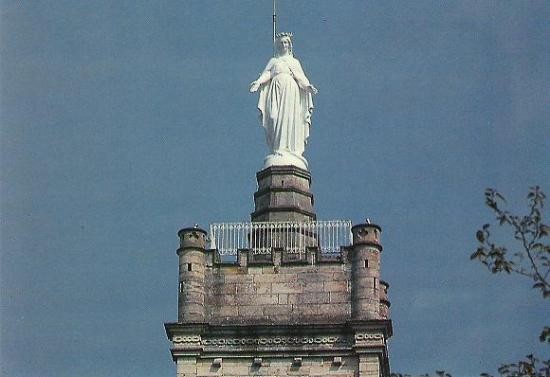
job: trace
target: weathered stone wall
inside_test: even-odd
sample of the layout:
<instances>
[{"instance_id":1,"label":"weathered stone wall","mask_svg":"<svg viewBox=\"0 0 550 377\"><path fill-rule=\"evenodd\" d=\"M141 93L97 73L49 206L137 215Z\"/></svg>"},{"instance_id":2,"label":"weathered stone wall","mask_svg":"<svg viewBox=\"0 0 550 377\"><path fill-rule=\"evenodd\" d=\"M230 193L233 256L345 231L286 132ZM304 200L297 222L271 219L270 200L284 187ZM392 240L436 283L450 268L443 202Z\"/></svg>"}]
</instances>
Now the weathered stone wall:
<instances>
[{"instance_id":1,"label":"weathered stone wall","mask_svg":"<svg viewBox=\"0 0 550 377\"><path fill-rule=\"evenodd\" d=\"M216 324L276 324L345 322L351 320L389 319L389 302L387 298L388 284L380 280L380 256L382 248L379 242L380 228L372 223L353 226L353 244L342 249L341 254L328 257L321 254L314 247L301 254L275 249L269 254L253 254L246 250L240 250L235 264L222 263L216 250L205 250L206 232L192 227L181 231L181 246L178 252L180 265L179 300L179 321L188 323L201 322Z\"/></svg>"},{"instance_id":2,"label":"weathered stone wall","mask_svg":"<svg viewBox=\"0 0 550 377\"><path fill-rule=\"evenodd\" d=\"M353 244L342 248L341 254L326 256L315 248L308 248L302 253L293 253L283 248L273 248L270 254L254 254L249 250L240 250L235 263L223 263L217 250L206 250L206 231L196 228L188 228L180 230L179 267L179 309L178 322L165 324L167 335L172 343L171 354L177 366L177 377L198 376L350 376L386 377L390 375L386 341L392 334L387 296L388 284L380 280L380 226L368 223L352 227Z\"/></svg>"},{"instance_id":3,"label":"weathered stone wall","mask_svg":"<svg viewBox=\"0 0 550 377\"><path fill-rule=\"evenodd\" d=\"M356 376L356 371L359 370L359 357L341 357L341 363L335 364L333 357L307 357L301 358L301 364L297 365L294 358L286 357L265 357L261 358L261 365L254 364L254 358L250 357L246 358L223 358L219 366L212 366L212 360L204 359L196 361L194 358L186 360L180 359L177 369L177 377L192 376L220 376L231 377L254 376L309 376L314 377L329 376L352 377ZM369 365L365 361L363 367L374 367L378 372L378 366ZM380 376L372 374L368 376Z\"/></svg>"},{"instance_id":4,"label":"weathered stone wall","mask_svg":"<svg viewBox=\"0 0 550 377\"><path fill-rule=\"evenodd\" d=\"M315 323L340 322L349 319L351 315L351 269L345 263L327 263L329 264L277 266L272 265L256 266L214 266L206 271L206 320L210 323L302 323Z\"/></svg>"}]
</instances>

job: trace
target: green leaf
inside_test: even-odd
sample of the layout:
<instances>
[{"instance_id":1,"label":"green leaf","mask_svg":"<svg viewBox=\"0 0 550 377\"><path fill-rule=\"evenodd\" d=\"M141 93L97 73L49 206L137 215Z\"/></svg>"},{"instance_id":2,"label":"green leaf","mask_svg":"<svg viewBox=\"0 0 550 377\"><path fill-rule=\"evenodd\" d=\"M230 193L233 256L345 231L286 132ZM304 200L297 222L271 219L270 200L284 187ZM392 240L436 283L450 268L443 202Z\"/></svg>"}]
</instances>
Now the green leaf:
<instances>
[{"instance_id":1,"label":"green leaf","mask_svg":"<svg viewBox=\"0 0 550 377\"><path fill-rule=\"evenodd\" d=\"M483 231L479 230L476 233L476 237L479 242L482 243L485 241L485 236Z\"/></svg>"},{"instance_id":2,"label":"green leaf","mask_svg":"<svg viewBox=\"0 0 550 377\"><path fill-rule=\"evenodd\" d=\"M541 333L539 337L539 340L544 343L550 343L550 327L546 326L545 326Z\"/></svg>"}]
</instances>

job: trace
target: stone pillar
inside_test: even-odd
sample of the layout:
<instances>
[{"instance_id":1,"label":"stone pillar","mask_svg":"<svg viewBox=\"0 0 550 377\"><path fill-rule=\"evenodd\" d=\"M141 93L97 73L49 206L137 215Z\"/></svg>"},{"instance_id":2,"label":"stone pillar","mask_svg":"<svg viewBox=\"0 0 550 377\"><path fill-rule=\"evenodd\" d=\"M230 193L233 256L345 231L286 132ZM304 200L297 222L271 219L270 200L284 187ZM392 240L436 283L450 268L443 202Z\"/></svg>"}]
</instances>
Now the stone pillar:
<instances>
[{"instance_id":1,"label":"stone pillar","mask_svg":"<svg viewBox=\"0 0 550 377\"><path fill-rule=\"evenodd\" d=\"M177 377L196 377L197 373L196 357L181 357L176 360Z\"/></svg>"},{"instance_id":2,"label":"stone pillar","mask_svg":"<svg viewBox=\"0 0 550 377\"><path fill-rule=\"evenodd\" d=\"M177 251L179 258L179 284L178 307L178 322L190 323L205 322L205 281L206 259L205 249L207 232L199 228L184 228L177 233L180 238L180 247Z\"/></svg>"},{"instance_id":3,"label":"stone pillar","mask_svg":"<svg viewBox=\"0 0 550 377\"><path fill-rule=\"evenodd\" d=\"M311 174L306 170L291 166L271 166L257 173L258 189L254 196L255 210L251 215L252 222L273 221L310 221L316 218L313 208L313 196L310 190L311 178Z\"/></svg>"},{"instance_id":4,"label":"stone pillar","mask_svg":"<svg viewBox=\"0 0 550 377\"><path fill-rule=\"evenodd\" d=\"M380 362L379 358L377 354L359 354L359 377L380 377L381 375L380 366Z\"/></svg>"},{"instance_id":5,"label":"stone pillar","mask_svg":"<svg viewBox=\"0 0 550 377\"><path fill-rule=\"evenodd\" d=\"M351 253L352 265L352 320L365 320L380 319L380 255L382 248L380 241L381 228L377 225L368 223L366 224L359 224L352 227L353 241Z\"/></svg>"}]
</instances>

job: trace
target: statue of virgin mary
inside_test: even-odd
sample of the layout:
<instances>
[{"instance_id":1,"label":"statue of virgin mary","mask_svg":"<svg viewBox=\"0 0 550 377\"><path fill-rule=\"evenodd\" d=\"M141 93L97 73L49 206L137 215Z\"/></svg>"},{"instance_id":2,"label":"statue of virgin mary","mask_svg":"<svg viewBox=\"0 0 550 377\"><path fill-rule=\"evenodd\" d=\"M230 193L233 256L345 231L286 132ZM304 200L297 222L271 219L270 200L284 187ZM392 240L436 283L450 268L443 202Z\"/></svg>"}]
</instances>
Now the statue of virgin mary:
<instances>
[{"instance_id":1,"label":"statue of virgin mary","mask_svg":"<svg viewBox=\"0 0 550 377\"><path fill-rule=\"evenodd\" d=\"M278 33L276 37L277 56L270 59L266 67L257 80L251 83L250 92L260 91L258 106L260 113L260 122L266 133L266 139L270 152L266 157L264 163L264 168L276 165L292 165L307 170L307 161L303 156L309 133L313 108L312 95L318 92L305 75L299 61L292 54L292 33Z\"/></svg>"}]
</instances>

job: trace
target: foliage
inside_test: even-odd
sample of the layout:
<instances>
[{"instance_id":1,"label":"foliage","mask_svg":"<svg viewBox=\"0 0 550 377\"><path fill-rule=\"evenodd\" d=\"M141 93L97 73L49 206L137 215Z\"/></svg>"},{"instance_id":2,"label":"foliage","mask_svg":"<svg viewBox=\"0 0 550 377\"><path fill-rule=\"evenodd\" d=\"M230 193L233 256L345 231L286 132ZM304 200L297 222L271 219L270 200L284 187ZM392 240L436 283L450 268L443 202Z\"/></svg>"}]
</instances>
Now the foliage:
<instances>
[{"instance_id":1,"label":"foliage","mask_svg":"<svg viewBox=\"0 0 550 377\"><path fill-rule=\"evenodd\" d=\"M506 204L505 198L497 191L490 188L485 191L485 203L494 213L499 225L511 227L514 238L519 243L511 253L506 246L498 245L493 242L489 224L485 224L475 235L479 244L477 250L471 255L470 259L480 261L492 273L515 273L527 277L533 281L532 288L539 290L544 300L550 297L550 285L549 281L550 265L550 246L547 239L550 233L550 227L543 223L543 212L545 196L539 186L531 187L527 195L528 207L528 214L523 216L513 214L504 208ZM550 360L541 360L530 354L524 359L517 362L503 365L497 370L501 377L550 377ZM545 326L539 337L541 342L550 343L550 327ZM484 372L480 377L493 377Z\"/></svg>"},{"instance_id":2,"label":"foliage","mask_svg":"<svg viewBox=\"0 0 550 377\"><path fill-rule=\"evenodd\" d=\"M528 355L524 360L514 363L502 365L498 370L499 375L502 377L550 377L550 360L546 361L541 361L532 355ZM436 371L434 377L452 377L450 374L443 371ZM408 374L392 373L389 377L413 377L412 375ZM485 373L481 373L479 377L493 377L492 375ZM430 374L421 374L416 377L430 377Z\"/></svg>"},{"instance_id":3,"label":"foliage","mask_svg":"<svg viewBox=\"0 0 550 377\"><path fill-rule=\"evenodd\" d=\"M499 226L506 226L512 229L514 239L519 242L511 252L506 246L494 243L490 224L486 224L475 234L479 244L475 252L469 258L480 261L493 274L504 272L508 274L515 273L529 278L533 283L532 288L539 290L544 300L550 297L550 284L549 280L550 268L550 246L548 239L550 232L550 227L543 223L543 214L545 195L539 186L531 187L527 195L528 207L528 214L522 216L514 214L505 209L507 203L504 197L496 190L489 188L485 190L485 203L494 213ZM550 360L541 360L532 355L527 355L524 360L502 365L498 370L500 377L550 377ZM545 326L539 337L541 342L550 343L550 327ZM436 371L434 377L452 377L444 371ZM409 374L392 373L389 377L414 377ZM479 377L494 377L491 375L483 372ZM417 377L430 377L430 374L422 374Z\"/></svg>"},{"instance_id":4,"label":"foliage","mask_svg":"<svg viewBox=\"0 0 550 377\"><path fill-rule=\"evenodd\" d=\"M516 363L506 364L501 366L498 370L499 374L504 377L546 377L550 376L550 360L544 361L543 359L542 361L538 359L532 355L528 355L525 360L522 360ZM483 373L480 377L493 377Z\"/></svg>"},{"instance_id":5,"label":"foliage","mask_svg":"<svg viewBox=\"0 0 550 377\"><path fill-rule=\"evenodd\" d=\"M495 244L492 239L490 229L490 224L485 224L476 234L479 245L476 251L471 255L471 259L479 260L483 264L493 273L516 273L530 278L533 282L533 288L540 290L544 298L550 297L550 284L548 280L550 269L550 244L544 243L550 232L550 226L543 224L543 210L545 195L538 186L530 189L527 197L529 206L529 214L522 216L513 214L503 208L506 203L505 198L497 191L489 188L485 192L485 203L495 214L499 225L512 227L514 238L519 244L512 252L505 246ZM549 329L545 328L543 341L549 341Z\"/></svg>"}]
</instances>

